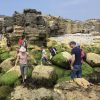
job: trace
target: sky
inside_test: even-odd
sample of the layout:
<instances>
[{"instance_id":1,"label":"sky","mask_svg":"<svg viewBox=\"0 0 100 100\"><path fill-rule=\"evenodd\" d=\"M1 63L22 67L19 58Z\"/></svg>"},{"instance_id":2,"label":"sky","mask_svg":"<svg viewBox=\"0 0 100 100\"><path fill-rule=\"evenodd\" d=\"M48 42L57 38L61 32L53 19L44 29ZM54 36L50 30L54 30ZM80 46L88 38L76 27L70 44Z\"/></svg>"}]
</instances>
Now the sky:
<instances>
[{"instance_id":1,"label":"sky","mask_svg":"<svg viewBox=\"0 0 100 100\"><path fill-rule=\"evenodd\" d=\"M95 18L100 18L100 0L0 0L0 15L10 15L10 16L12 15L14 11L22 12L23 10L24 9L29 8L36 9L42 11L43 14L46 15L50 14L56 16L60 16L67 19L78 20L85 20Z\"/></svg>"}]
</instances>

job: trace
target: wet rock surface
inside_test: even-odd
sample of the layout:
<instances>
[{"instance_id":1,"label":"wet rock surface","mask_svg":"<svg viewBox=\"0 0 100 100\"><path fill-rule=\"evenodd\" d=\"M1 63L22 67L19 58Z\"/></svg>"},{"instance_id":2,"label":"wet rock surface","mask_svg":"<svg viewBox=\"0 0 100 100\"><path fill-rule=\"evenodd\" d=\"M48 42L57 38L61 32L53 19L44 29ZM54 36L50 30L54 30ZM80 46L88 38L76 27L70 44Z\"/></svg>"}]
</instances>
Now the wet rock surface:
<instances>
[{"instance_id":1,"label":"wet rock surface","mask_svg":"<svg viewBox=\"0 0 100 100\"><path fill-rule=\"evenodd\" d=\"M98 54L92 53L88 53L87 56L87 61L91 66L95 67L99 67L100 65L100 55Z\"/></svg>"},{"instance_id":2,"label":"wet rock surface","mask_svg":"<svg viewBox=\"0 0 100 100\"><path fill-rule=\"evenodd\" d=\"M47 89L43 87L42 88L34 89L29 89L25 87L21 86L17 86L11 94L11 100L36 100L34 99L39 100L81 100L79 99L84 100L99 100L100 98L100 88L99 86L95 86L87 89L82 88L75 83L63 82L64 83L60 83L55 86L54 90L52 89Z\"/></svg>"},{"instance_id":3,"label":"wet rock surface","mask_svg":"<svg viewBox=\"0 0 100 100\"><path fill-rule=\"evenodd\" d=\"M100 87L96 88L91 87L91 88L86 89L82 88L75 83L62 82L64 83L57 84L54 89L54 90L62 95L63 95L63 99L61 100L91 100L89 99L94 100L99 100L100 98L98 95L98 93L99 93L100 96L99 90L98 92L97 94L97 90L94 90L99 88L100 90Z\"/></svg>"},{"instance_id":4,"label":"wet rock surface","mask_svg":"<svg viewBox=\"0 0 100 100\"><path fill-rule=\"evenodd\" d=\"M11 93L11 100L54 100L52 99L56 100L60 100L60 98L57 98L60 96L52 90L44 88L34 89L32 90L31 88L30 90L24 87L23 89L23 86L19 86L14 89L14 92Z\"/></svg>"}]
</instances>

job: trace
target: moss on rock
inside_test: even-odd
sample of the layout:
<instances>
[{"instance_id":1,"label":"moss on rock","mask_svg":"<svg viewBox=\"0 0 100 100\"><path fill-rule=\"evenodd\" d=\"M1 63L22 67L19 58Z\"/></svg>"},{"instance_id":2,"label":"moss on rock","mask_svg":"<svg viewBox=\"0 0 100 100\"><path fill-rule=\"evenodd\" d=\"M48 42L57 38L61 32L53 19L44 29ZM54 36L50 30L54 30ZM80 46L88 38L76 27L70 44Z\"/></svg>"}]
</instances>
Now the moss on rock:
<instances>
[{"instance_id":1,"label":"moss on rock","mask_svg":"<svg viewBox=\"0 0 100 100\"><path fill-rule=\"evenodd\" d=\"M5 53L1 53L0 56L0 62L1 62L5 60L10 57L10 56L9 52L3 52Z\"/></svg>"},{"instance_id":2,"label":"moss on rock","mask_svg":"<svg viewBox=\"0 0 100 100\"><path fill-rule=\"evenodd\" d=\"M58 77L57 83L58 81L58 83L63 81L67 81L71 79L70 77L71 71L72 70L68 70L55 66L54 66L56 73ZM86 63L85 62L82 66L82 76L85 77L86 77L94 72L92 67Z\"/></svg>"},{"instance_id":3,"label":"moss on rock","mask_svg":"<svg viewBox=\"0 0 100 100\"><path fill-rule=\"evenodd\" d=\"M14 85L14 83L18 80L18 76L19 77L17 72L15 71L10 71L10 72L3 74L0 78L0 84L3 85L10 85L8 86Z\"/></svg>"},{"instance_id":4,"label":"moss on rock","mask_svg":"<svg viewBox=\"0 0 100 100\"><path fill-rule=\"evenodd\" d=\"M58 83L64 81L70 80L70 74L71 70L67 70L59 67L57 66L53 66L55 69L56 73L58 77L57 83L58 81Z\"/></svg>"},{"instance_id":5,"label":"moss on rock","mask_svg":"<svg viewBox=\"0 0 100 100\"><path fill-rule=\"evenodd\" d=\"M82 76L85 77L92 73L93 73L93 69L89 64L85 63L82 65Z\"/></svg>"},{"instance_id":6,"label":"moss on rock","mask_svg":"<svg viewBox=\"0 0 100 100\"><path fill-rule=\"evenodd\" d=\"M96 67L92 69L95 71L93 72L100 72L100 67Z\"/></svg>"},{"instance_id":7,"label":"moss on rock","mask_svg":"<svg viewBox=\"0 0 100 100\"><path fill-rule=\"evenodd\" d=\"M52 62L53 64L58 66L64 68L68 69L69 67L69 61L71 57L71 55L67 52L62 52L56 55L52 58Z\"/></svg>"}]
</instances>

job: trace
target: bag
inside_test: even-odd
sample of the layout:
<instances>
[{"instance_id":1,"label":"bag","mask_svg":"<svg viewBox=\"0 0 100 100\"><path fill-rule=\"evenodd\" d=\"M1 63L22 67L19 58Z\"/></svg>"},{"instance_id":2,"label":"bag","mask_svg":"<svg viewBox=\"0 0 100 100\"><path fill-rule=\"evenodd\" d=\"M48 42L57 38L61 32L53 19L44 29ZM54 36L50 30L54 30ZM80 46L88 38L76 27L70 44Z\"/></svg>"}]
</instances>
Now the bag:
<instances>
[{"instance_id":1,"label":"bag","mask_svg":"<svg viewBox=\"0 0 100 100\"><path fill-rule=\"evenodd\" d=\"M87 57L86 53L82 50L81 51L81 59L84 61L86 61Z\"/></svg>"},{"instance_id":2,"label":"bag","mask_svg":"<svg viewBox=\"0 0 100 100\"><path fill-rule=\"evenodd\" d=\"M50 51L52 56L55 56L56 54L56 49L55 48L51 48Z\"/></svg>"}]
</instances>

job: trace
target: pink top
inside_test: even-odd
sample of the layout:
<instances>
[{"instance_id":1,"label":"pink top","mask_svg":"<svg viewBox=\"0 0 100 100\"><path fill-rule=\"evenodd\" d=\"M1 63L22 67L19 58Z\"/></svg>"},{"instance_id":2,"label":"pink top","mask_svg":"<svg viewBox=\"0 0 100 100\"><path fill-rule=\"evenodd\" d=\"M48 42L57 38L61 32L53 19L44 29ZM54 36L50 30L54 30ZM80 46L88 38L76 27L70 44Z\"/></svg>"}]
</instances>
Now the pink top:
<instances>
[{"instance_id":1,"label":"pink top","mask_svg":"<svg viewBox=\"0 0 100 100\"><path fill-rule=\"evenodd\" d=\"M27 55L29 54L25 53L26 54L19 53L18 55L20 60L19 61L20 64L27 64Z\"/></svg>"}]
</instances>

